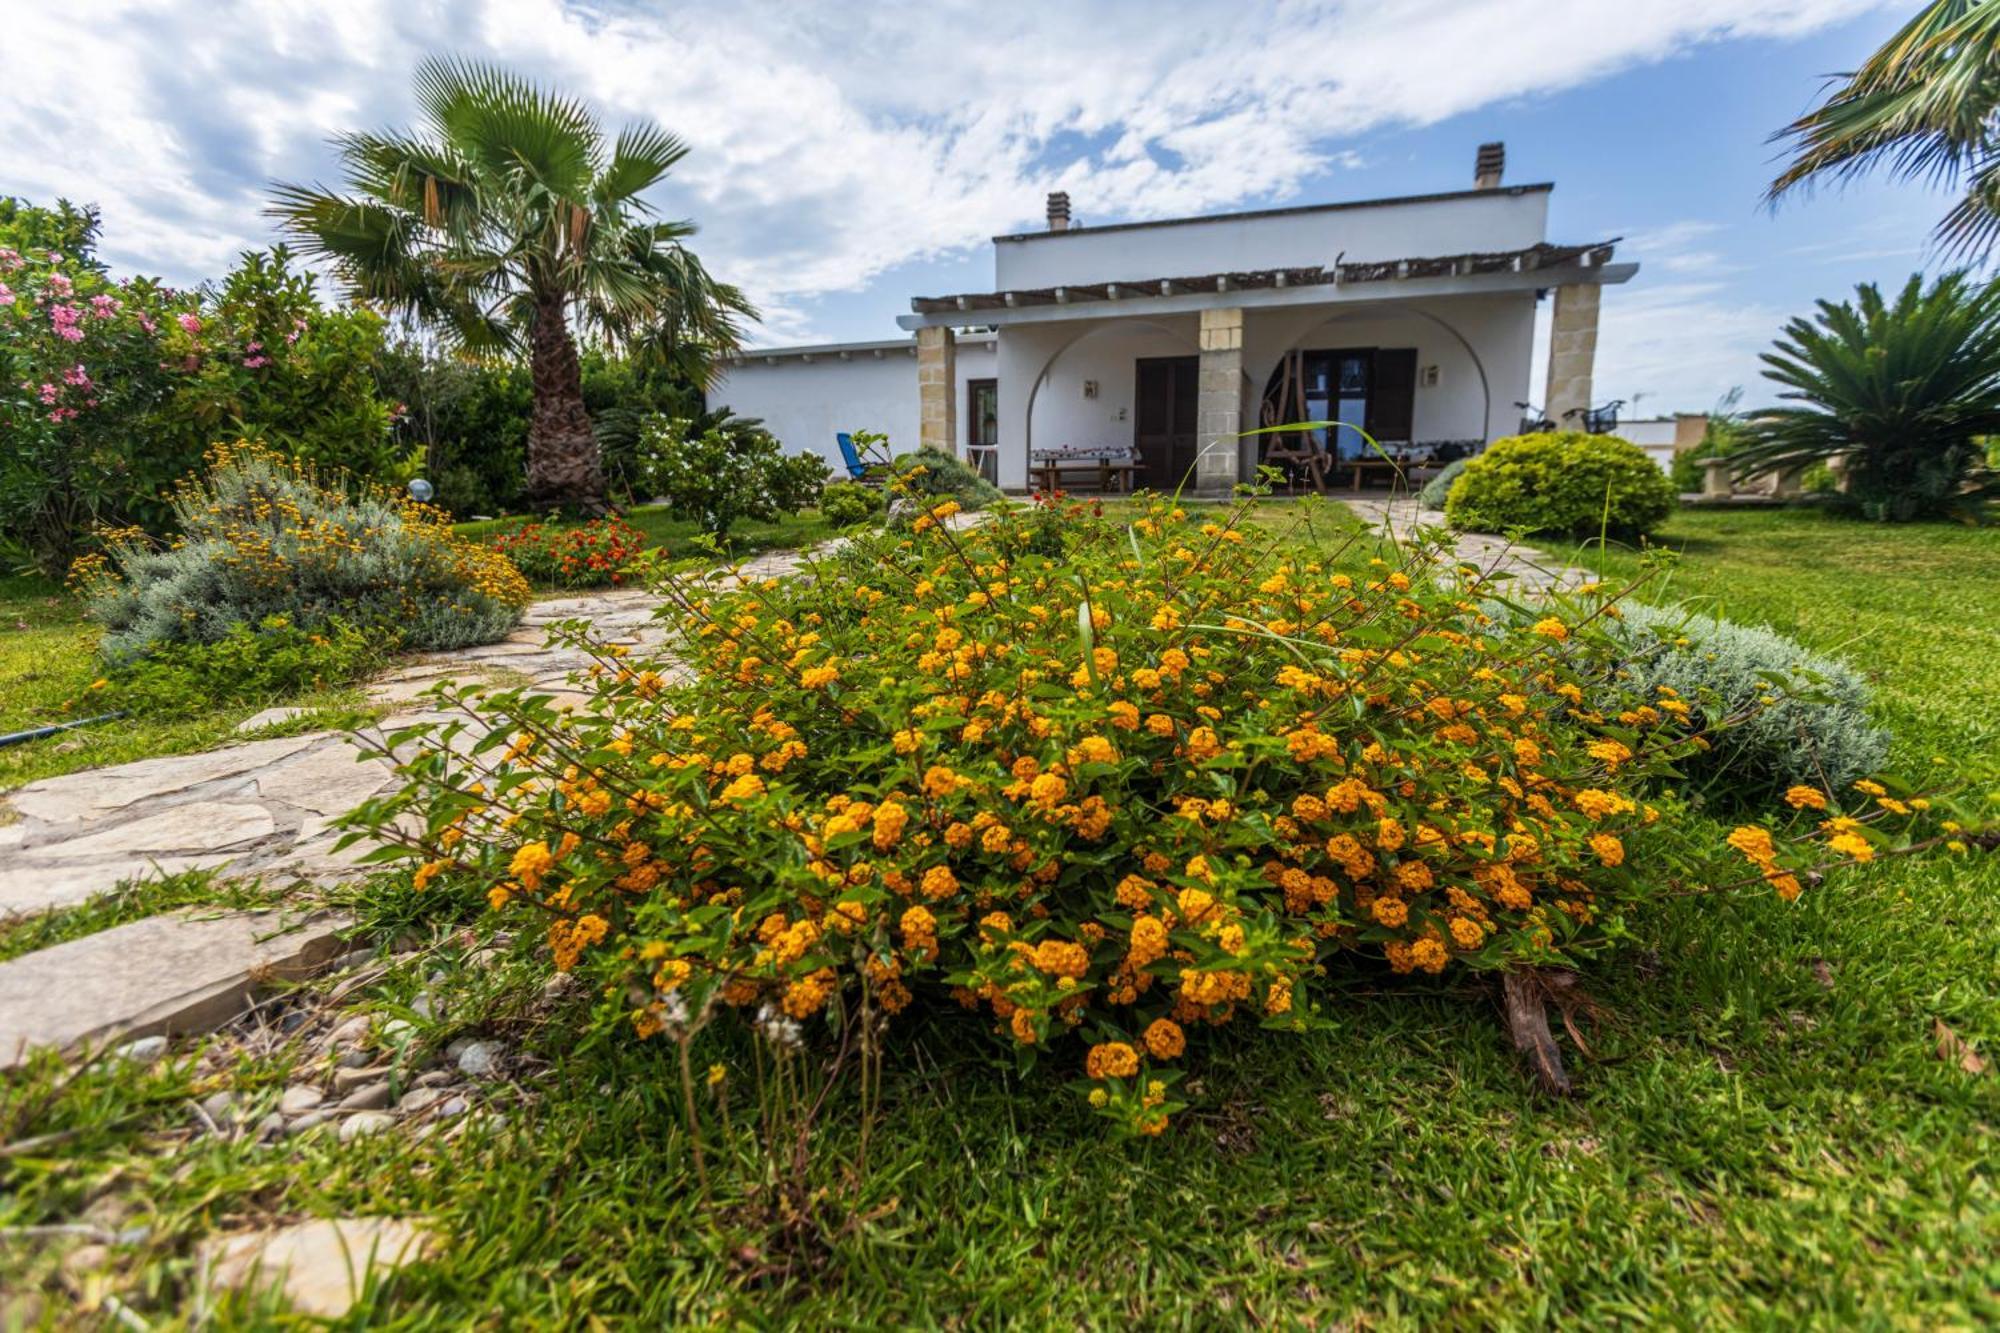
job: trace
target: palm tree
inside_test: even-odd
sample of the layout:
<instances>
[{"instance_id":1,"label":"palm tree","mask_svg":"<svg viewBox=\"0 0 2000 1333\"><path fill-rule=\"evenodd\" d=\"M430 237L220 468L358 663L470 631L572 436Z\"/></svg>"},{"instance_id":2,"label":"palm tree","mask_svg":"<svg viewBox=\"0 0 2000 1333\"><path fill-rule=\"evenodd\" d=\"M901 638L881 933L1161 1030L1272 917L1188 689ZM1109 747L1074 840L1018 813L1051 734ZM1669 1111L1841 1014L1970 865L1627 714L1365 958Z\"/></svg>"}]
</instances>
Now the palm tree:
<instances>
[{"instance_id":1,"label":"palm tree","mask_svg":"<svg viewBox=\"0 0 2000 1333\"><path fill-rule=\"evenodd\" d=\"M1937 226L1937 239L1948 249L1969 258L1983 258L2000 238L2000 79L2000 0L1933 0L1854 73L1844 76L1819 106L1773 137L1792 146L1794 159L1769 187L1769 201L1824 177L1848 180L1883 165L1896 177L1950 183L1966 180L1965 194Z\"/></svg>"},{"instance_id":2,"label":"palm tree","mask_svg":"<svg viewBox=\"0 0 2000 1333\"><path fill-rule=\"evenodd\" d=\"M528 491L537 503L600 513L607 509L601 458L582 394L576 332L599 336L612 345L659 356L701 379L717 354L740 347L740 322L756 313L739 289L713 279L684 243L696 230L688 221L659 221L640 195L663 179L688 149L652 122L627 125L611 143L589 109L492 65L432 58L418 67L414 91L425 121L417 131L345 134L336 138L348 192L277 184L270 213L312 253L329 259L354 296L424 321L467 355L527 355L534 402L528 437Z\"/></svg>"},{"instance_id":3,"label":"palm tree","mask_svg":"<svg viewBox=\"0 0 2000 1333\"><path fill-rule=\"evenodd\" d=\"M1728 454L1737 476L1796 471L1819 461L1841 466L1845 502L1873 518L1891 520L1952 516L1980 518L2000 491L2000 474L1985 466L1984 438L2000 433L2000 283L1973 284L1963 273L1951 273L1924 289L1918 274L1888 303L1871 283L1858 286L1854 302L1819 302L1817 319L1792 319L1772 352L1763 355L1766 377L1784 387L1788 405L1749 414L1749 442Z\"/></svg>"}]
</instances>

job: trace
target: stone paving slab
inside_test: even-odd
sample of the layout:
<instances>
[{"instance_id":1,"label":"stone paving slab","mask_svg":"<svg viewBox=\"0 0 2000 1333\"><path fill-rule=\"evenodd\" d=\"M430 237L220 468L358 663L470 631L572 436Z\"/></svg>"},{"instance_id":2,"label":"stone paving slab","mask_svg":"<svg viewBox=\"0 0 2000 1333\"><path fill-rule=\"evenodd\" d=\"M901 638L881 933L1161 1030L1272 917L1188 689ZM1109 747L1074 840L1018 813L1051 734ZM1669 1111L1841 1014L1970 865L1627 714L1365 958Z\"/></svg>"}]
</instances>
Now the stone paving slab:
<instances>
[{"instance_id":1,"label":"stone paving slab","mask_svg":"<svg viewBox=\"0 0 2000 1333\"><path fill-rule=\"evenodd\" d=\"M1457 558L1480 569L1511 574L1513 590L1530 593L1544 593L1556 589L1571 588L1594 579L1592 572L1551 557L1543 552L1497 536L1449 530L1441 511L1426 510L1415 499L1346 499L1348 508L1372 527L1385 530L1399 543L1410 541L1419 531L1444 531L1452 533Z\"/></svg>"},{"instance_id":2,"label":"stone paving slab","mask_svg":"<svg viewBox=\"0 0 2000 1333\"><path fill-rule=\"evenodd\" d=\"M345 733L319 732L81 772L39 782L0 797L0 810L16 817L0 827L0 918L72 906L128 881L200 868L250 874L336 877L349 873L366 847L336 853L330 821L394 785L392 764L360 753ZM529 606L521 625L498 643L404 660L372 682L371 698L401 710L364 735L375 742L400 727L445 716L426 706L426 694L443 682L520 684L574 706L585 706L591 695L575 689L574 675L592 665L588 652L547 643L548 627L559 621L584 620L608 641L658 649L668 632L656 615L660 599L645 589L615 589L546 599ZM804 557L790 551L768 553L742 565L742 577L755 580L797 572ZM478 737L469 733L456 743L470 746Z\"/></svg>"},{"instance_id":3,"label":"stone paving slab","mask_svg":"<svg viewBox=\"0 0 2000 1333\"><path fill-rule=\"evenodd\" d=\"M0 963L0 1071L19 1064L30 1050L210 1031L242 1011L249 995L265 982L308 976L338 953L337 934L351 923L333 915L299 923L273 912L236 912L206 916L184 912L151 917Z\"/></svg>"},{"instance_id":4,"label":"stone paving slab","mask_svg":"<svg viewBox=\"0 0 2000 1333\"><path fill-rule=\"evenodd\" d=\"M320 1319L339 1320L348 1314L371 1280L379 1283L398 1268L427 1256L437 1245L437 1237L418 1222L404 1219L369 1217L310 1220L281 1228L222 1236L203 1243L197 1254L203 1292L212 1294L226 1288L277 1292L293 1311Z\"/></svg>"}]
</instances>

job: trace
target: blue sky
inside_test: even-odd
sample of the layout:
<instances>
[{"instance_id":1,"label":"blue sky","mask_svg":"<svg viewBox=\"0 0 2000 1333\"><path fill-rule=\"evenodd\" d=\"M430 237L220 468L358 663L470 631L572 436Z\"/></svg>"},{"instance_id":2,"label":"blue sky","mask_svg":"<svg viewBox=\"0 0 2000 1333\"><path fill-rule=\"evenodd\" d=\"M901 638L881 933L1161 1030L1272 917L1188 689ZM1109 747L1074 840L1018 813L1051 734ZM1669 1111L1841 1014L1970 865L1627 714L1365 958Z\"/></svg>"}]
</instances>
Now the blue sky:
<instances>
[{"instance_id":1,"label":"blue sky","mask_svg":"<svg viewBox=\"0 0 2000 1333\"><path fill-rule=\"evenodd\" d=\"M1852 67L1910 12L1861 0L1322 0L1099 0L1070 4L803 5L760 0L346 0L91 0L16 9L0 61L0 192L97 202L105 211L105 254L116 266L188 284L219 273L239 249L273 240L260 211L268 181L331 176L330 132L409 123L409 72L423 55L443 51L498 60L588 97L611 123L650 116L684 136L695 150L656 200L663 212L702 223L699 251L715 270L746 285L767 312L759 343L889 337L910 296L991 286L990 234L1039 225L1045 191L1067 188L1082 219L1097 223L1464 187L1478 142L1505 139L1510 182L1553 180L1551 238L1575 242L1620 236L1642 275L1606 297L1599 360L1599 397L1638 398L1641 412L1705 409L1735 384L1762 401L1756 358L1787 318L1864 280L1898 282L1928 260L1927 235L1945 200L1920 188L1870 183L1765 211L1759 197L1775 153L1766 136L1812 103L1825 73Z\"/></svg>"}]
</instances>

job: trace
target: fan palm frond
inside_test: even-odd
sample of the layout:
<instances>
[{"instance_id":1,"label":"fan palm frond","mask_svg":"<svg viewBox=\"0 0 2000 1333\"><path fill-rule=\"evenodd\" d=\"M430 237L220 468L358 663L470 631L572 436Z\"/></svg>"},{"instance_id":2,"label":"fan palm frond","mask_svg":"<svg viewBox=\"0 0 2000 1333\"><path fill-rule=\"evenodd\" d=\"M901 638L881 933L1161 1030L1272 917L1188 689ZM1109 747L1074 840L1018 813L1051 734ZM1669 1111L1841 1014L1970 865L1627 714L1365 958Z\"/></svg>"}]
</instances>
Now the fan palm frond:
<instances>
[{"instance_id":1,"label":"fan palm frond","mask_svg":"<svg viewBox=\"0 0 2000 1333\"><path fill-rule=\"evenodd\" d=\"M1995 117L2000 114L2000 0L1934 0L1890 39L1860 69L1833 83L1824 102L1773 137L1791 147L1791 161L1768 188L1769 203L1825 179L1847 181L1881 168L1900 178L1952 185L1970 176L1972 185L1939 227L1936 238L1949 251L1969 255L1988 254L2000 231L1992 219L1999 191L1992 182L2000 149Z\"/></svg>"}]
</instances>

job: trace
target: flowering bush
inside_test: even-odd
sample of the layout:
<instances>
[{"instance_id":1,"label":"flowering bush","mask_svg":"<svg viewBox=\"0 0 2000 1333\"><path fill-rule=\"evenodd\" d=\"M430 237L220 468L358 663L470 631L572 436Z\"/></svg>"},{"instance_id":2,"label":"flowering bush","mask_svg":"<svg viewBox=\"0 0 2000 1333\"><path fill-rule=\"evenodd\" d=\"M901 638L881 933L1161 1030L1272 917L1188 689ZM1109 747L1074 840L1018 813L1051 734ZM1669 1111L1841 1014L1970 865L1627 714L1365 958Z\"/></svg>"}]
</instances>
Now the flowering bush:
<instances>
[{"instance_id":1,"label":"flowering bush","mask_svg":"<svg viewBox=\"0 0 2000 1333\"><path fill-rule=\"evenodd\" d=\"M636 570L636 564L646 544L645 534L622 520L607 518L571 526L531 523L492 540L491 546L509 559L531 582L565 588L579 588L623 584Z\"/></svg>"},{"instance_id":2,"label":"flowering bush","mask_svg":"<svg viewBox=\"0 0 2000 1333\"><path fill-rule=\"evenodd\" d=\"M829 471L818 455L785 456L777 439L752 420L729 420L695 434L688 419L655 416L642 427L637 455L640 492L660 497L675 514L698 522L703 532L721 538L735 522L745 519L772 520L816 503Z\"/></svg>"},{"instance_id":3,"label":"flowering bush","mask_svg":"<svg viewBox=\"0 0 2000 1333\"><path fill-rule=\"evenodd\" d=\"M591 703L573 709L521 691L473 698L495 728L472 746L444 727L404 753L405 788L364 808L355 824L417 862L413 884L483 891L495 912L535 923L556 969L581 971L602 987L604 1021L682 1043L719 1013L752 1014L767 1037L788 1043L822 1020L863 1037L915 1004L977 1012L1025 1064L1047 1051L1083 1074L1091 1102L1121 1129L1155 1134L1167 1124L1181 1055L1201 1029L1238 1022L1297 1032L1323 1021L1320 977L1342 955L1382 961L1396 974L1575 962L1620 934L1628 907L1722 852L1697 846L1663 779L1693 747L1689 702L1666 690L1636 696L1611 683L1621 648L1601 627L1616 610L1604 589L1515 624L1481 610L1496 593L1469 567L1432 577L1438 546L1413 552L1407 567L1318 557L1301 536L1248 526L1242 507L1204 521L1159 503L1128 526L1070 504L953 531L947 501L900 531L863 535L807 581L666 585L693 680L600 644Z\"/></svg>"},{"instance_id":4,"label":"flowering bush","mask_svg":"<svg viewBox=\"0 0 2000 1333\"><path fill-rule=\"evenodd\" d=\"M82 557L72 575L105 633L101 652L116 665L172 644L223 642L244 625L259 626L276 616L298 632L323 632L340 623L365 631L377 642L445 650L495 640L517 623L530 595L528 585L504 555L454 534L447 514L380 489L334 482L260 444L243 442L212 449L206 473L182 483L171 498L180 535L164 548L134 529L105 534L103 553Z\"/></svg>"},{"instance_id":5,"label":"flowering bush","mask_svg":"<svg viewBox=\"0 0 2000 1333\"><path fill-rule=\"evenodd\" d=\"M0 199L0 439L0 541L48 573L59 576L96 527L131 524L163 532L174 518L165 496L217 437L250 434L299 457L366 473L382 470L394 458L388 410L375 394L372 365L381 345L381 319L367 311L322 311L312 299L310 277L289 272L286 252L249 253L215 289L178 293L144 277L114 282L93 255L99 220L90 210L43 210Z\"/></svg>"}]
</instances>

